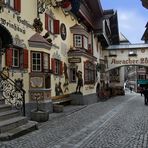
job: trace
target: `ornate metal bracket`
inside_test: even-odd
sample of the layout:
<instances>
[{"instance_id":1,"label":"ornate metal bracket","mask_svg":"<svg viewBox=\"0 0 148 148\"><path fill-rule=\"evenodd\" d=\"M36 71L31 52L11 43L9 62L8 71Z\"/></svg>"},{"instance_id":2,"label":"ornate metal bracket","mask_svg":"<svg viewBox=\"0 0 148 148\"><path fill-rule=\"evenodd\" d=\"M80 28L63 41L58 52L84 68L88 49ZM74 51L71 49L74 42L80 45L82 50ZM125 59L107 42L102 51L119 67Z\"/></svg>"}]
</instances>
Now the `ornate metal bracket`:
<instances>
[{"instance_id":1,"label":"ornate metal bracket","mask_svg":"<svg viewBox=\"0 0 148 148\"><path fill-rule=\"evenodd\" d=\"M48 7L49 6L54 8L61 7L61 6L63 2L63 0L38 0L37 4L38 6L38 14L40 14L44 13L44 12Z\"/></svg>"}]
</instances>

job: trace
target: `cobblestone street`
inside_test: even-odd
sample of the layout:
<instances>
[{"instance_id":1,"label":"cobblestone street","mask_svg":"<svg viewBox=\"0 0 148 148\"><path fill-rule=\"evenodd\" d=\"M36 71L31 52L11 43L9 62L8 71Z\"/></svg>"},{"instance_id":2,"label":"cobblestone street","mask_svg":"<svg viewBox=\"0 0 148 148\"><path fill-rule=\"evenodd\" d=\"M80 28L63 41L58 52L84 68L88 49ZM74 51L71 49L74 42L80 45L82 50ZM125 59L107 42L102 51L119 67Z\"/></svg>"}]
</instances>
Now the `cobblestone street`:
<instances>
[{"instance_id":1,"label":"cobblestone street","mask_svg":"<svg viewBox=\"0 0 148 148\"><path fill-rule=\"evenodd\" d=\"M124 96L120 96L112 98L104 102L100 102L87 106L74 106L66 107L64 113L51 114L48 122L43 123L39 125L39 129L34 132L28 134L19 138L9 141L5 142L1 142L0 148L148 148L148 106L144 106L144 98L139 95L141 94L129 93Z\"/></svg>"}]
</instances>

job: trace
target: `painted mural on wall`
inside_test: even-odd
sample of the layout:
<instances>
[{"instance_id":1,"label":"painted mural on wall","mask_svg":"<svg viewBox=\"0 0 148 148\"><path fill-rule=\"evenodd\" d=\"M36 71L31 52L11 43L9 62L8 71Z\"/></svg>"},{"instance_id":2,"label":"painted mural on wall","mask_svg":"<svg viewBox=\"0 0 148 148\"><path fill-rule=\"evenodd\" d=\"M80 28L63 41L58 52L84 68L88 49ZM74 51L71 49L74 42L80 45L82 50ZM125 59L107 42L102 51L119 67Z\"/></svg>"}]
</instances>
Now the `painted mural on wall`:
<instances>
[{"instance_id":1,"label":"painted mural on wall","mask_svg":"<svg viewBox=\"0 0 148 148\"><path fill-rule=\"evenodd\" d=\"M64 71L65 81L63 85L64 91L65 94L68 90L69 92L68 84L69 86L69 80L68 76L67 67L66 63L64 63Z\"/></svg>"},{"instance_id":2,"label":"painted mural on wall","mask_svg":"<svg viewBox=\"0 0 148 148\"><path fill-rule=\"evenodd\" d=\"M79 72L77 69L76 75L78 80L77 83L76 89L76 93L82 94L81 89L82 86L83 88L83 82L82 73L79 69ZM77 68L78 70L78 67Z\"/></svg>"},{"instance_id":3,"label":"painted mural on wall","mask_svg":"<svg viewBox=\"0 0 148 148\"><path fill-rule=\"evenodd\" d=\"M60 27L61 36L62 40L66 40L67 32L66 33L66 28L65 24L62 23Z\"/></svg>"},{"instance_id":4,"label":"painted mural on wall","mask_svg":"<svg viewBox=\"0 0 148 148\"><path fill-rule=\"evenodd\" d=\"M58 96L63 95L63 91L61 86L61 82L60 82L57 84L56 82L55 87L55 95Z\"/></svg>"}]
</instances>

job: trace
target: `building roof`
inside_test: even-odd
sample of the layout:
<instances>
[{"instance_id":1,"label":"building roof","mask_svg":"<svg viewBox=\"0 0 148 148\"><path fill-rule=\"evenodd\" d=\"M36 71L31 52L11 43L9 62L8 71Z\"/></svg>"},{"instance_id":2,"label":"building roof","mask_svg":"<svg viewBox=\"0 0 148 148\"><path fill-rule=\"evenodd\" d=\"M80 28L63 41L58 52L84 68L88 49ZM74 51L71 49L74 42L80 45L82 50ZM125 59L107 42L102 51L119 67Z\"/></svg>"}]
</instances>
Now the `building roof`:
<instances>
[{"instance_id":1,"label":"building roof","mask_svg":"<svg viewBox=\"0 0 148 148\"><path fill-rule=\"evenodd\" d=\"M125 44L123 43L127 44L127 43L131 44L129 40L120 32L119 35L120 44Z\"/></svg>"},{"instance_id":2,"label":"building roof","mask_svg":"<svg viewBox=\"0 0 148 148\"><path fill-rule=\"evenodd\" d=\"M50 49L51 48L51 44L42 36L38 33L35 33L33 36L32 35L28 41L29 42L29 46L33 47L44 48Z\"/></svg>"}]
</instances>

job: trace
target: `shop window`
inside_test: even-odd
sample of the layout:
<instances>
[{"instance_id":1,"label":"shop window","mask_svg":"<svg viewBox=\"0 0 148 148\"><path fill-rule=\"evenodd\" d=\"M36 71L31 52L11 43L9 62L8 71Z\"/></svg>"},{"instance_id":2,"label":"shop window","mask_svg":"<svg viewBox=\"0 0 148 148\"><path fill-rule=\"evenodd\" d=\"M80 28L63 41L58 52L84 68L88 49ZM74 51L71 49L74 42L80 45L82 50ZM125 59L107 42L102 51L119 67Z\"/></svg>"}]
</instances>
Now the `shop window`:
<instances>
[{"instance_id":1,"label":"shop window","mask_svg":"<svg viewBox=\"0 0 148 148\"><path fill-rule=\"evenodd\" d=\"M52 34L59 34L59 26L60 28L59 24L59 20L56 20L52 18L52 17L45 13L45 29Z\"/></svg>"},{"instance_id":2,"label":"shop window","mask_svg":"<svg viewBox=\"0 0 148 148\"><path fill-rule=\"evenodd\" d=\"M7 6L16 11L21 12L21 0L6 0L4 1Z\"/></svg>"},{"instance_id":3,"label":"shop window","mask_svg":"<svg viewBox=\"0 0 148 148\"><path fill-rule=\"evenodd\" d=\"M53 59L51 60L52 62L52 73L56 75L60 75L59 76L63 74L63 65L62 61L61 61L57 59Z\"/></svg>"},{"instance_id":4,"label":"shop window","mask_svg":"<svg viewBox=\"0 0 148 148\"><path fill-rule=\"evenodd\" d=\"M28 67L28 50L26 49L10 48L6 50L6 65L7 67L16 68L27 69Z\"/></svg>"},{"instance_id":5,"label":"shop window","mask_svg":"<svg viewBox=\"0 0 148 148\"><path fill-rule=\"evenodd\" d=\"M91 84L95 83L95 75L96 77L95 66L96 68L95 64L94 64L90 62L86 61L85 63L84 61L84 83L87 84Z\"/></svg>"},{"instance_id":6,"label":"shop window","mask_svg":"<svg viewBox=\"0 0 148 148\"><path fill-rule=\"evenodd\" d=\"M74 37L74 47L79 48L83 48L87 50L88 50L88 38L87 37L83 35L75 34Z\"/></svg>"},{"instance_id":7,"label":"shop window","mask_svg":"<svg viewBox=\"0 0 148 148\"><path fill-rule=\"evenodd\" d=\"M70 68L70 82L76 82L76 68Z\"/></svg>"}]
</instances>

